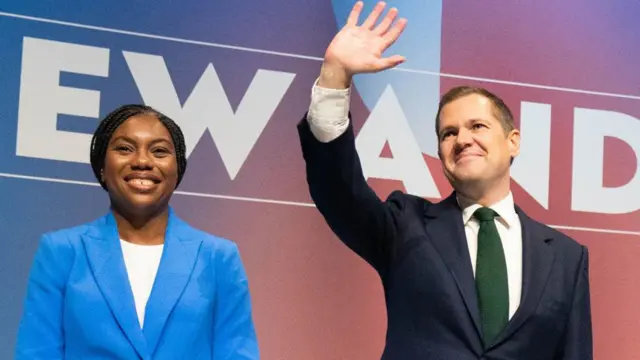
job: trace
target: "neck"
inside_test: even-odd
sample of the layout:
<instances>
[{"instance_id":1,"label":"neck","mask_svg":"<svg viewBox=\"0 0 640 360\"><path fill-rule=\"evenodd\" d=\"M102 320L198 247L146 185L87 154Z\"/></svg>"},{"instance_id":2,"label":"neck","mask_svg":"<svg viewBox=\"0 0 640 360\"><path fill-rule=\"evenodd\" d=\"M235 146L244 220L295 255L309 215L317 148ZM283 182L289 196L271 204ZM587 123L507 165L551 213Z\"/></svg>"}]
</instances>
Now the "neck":
<instances>
[{"instance_id":1,"label":"neck","mask_svg":"<svg viewBox=\"0 0 640 360\"><path fill-rule=\"evenodd\" d=\"M161 209L158 211L142 214L137 214L133 212L122 211L112 208L114 217L116 221L120 238L133 244L148 245L156 245L163 244L168 222L168 208Z\"/></svg>"},{"instance_id":2,"label":"neck","mask_svg":"<svg viewBox=\"0 0 640 360\"><path fill-rule=\"evenodd\" d=\"M455 187L456 193L460 198L461 202L468 205L473 204L478 204L485 207L491 206L507 197L510 191L510 179L508 176L505 180L501 180L498 184L494 184L482 186L482 184L465 184L465 186L461 186Z\"/></svg>"}]
</instances>

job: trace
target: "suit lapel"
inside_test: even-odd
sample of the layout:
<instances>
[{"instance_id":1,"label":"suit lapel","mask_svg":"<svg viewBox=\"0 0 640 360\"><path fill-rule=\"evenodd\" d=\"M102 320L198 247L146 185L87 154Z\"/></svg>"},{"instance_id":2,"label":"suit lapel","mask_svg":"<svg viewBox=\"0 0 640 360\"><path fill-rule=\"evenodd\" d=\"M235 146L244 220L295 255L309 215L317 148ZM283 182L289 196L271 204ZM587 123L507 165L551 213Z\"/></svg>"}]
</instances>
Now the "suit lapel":
<instances>
[{"instance_id":1,"label":"suit lapel","mask_svg":"<svg viewBox=\"0 0 640 360\"><path fill-rule=\"evenodd\" d=\"M450 197L439 203L430 205L427 209L426 216L433 219L427 220L426 228L430 239L434 244L453 277L475 327L477 335L482 336L474 276L462 219L462 214L455 197L455 192Z\"/></svg>"},{"instance_id":2,"label":"suit lapel","mask_svg":"<svg viewBox=\"0 0 640 360\"><path fill-rule=\"evenodd\" d=\"M168 227L165 239L165 245L156 278L147 304L143 331L150 353L153 354L163 329L170 314L183 292L189 280L195 264L200 247L201 237L188 236L189 227L176 217L170 208Z\"/></svg>"},{"instance_id":3,"label":"suit lapel","mask_svg":"<svg viewBox=\"0 0 640 360\"><path fill-rule=\"evenodd\" d=\"M538 224L529 218L520 208L516 207L516 210L520 218L522 227L523 253L523 271L522 294L520 306L504 330L498 337L492 347L494 347L505 341L515 333L533 313L538 304L546 283L552 266L555 259L554 252L548 243L553 240L546 235Z\"/></svg>"},{"instance_id":4,"label":"suit lapel","mask_svg":"<svg viewBox=\"0 0 640 360\"><path fill-rule=\"evenodd\" d=\"M83 242L95 281L119 325L133 346L142 358L146 358L146 343L138 321L133 297L120 245L116 222L113 216L110 212L109 214L95 222L83 237Z\"/></svg>"}]
</instances>

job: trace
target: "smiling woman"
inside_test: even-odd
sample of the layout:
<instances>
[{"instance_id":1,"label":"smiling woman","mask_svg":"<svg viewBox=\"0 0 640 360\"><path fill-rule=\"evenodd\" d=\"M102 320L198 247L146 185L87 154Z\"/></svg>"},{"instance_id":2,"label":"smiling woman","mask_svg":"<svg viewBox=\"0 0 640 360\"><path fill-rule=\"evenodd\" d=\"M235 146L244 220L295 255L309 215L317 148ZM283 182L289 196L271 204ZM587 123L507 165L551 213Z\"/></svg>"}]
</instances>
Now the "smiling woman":
<instances>
[{"instance_id":1,"label":"smiling woman","mask_svg":"<svg viewBox=\"0 0 640 360\"><path fill-rule=\"evenodd\" d=\"M233 242L194 229L175 215L169 204L171 196L181 181L186 169L185 141L181 129L172 119L145 105L125 105L113 111L100 123L93 137L91 149L91 163L94 174L109 196L111 207L109 213L93 222L43 235L32 266L16 350L16 359L51 358L89 358L97 356L111 358L171 359L175 358L204 359L259 359L259 351L253 322L248 282L237 246Z\"/></svg>"},{"instance_id":2,"label":"smiling woman","mask_svg":"<svg viewBox=\"0 0 640 360\"><path fill-rule=\"evenodd\" d=\"M164 240L164 231L155 235L141 234L137 231L131 233L129 229L130 221L145 223L168 210L168 204L174 190L181 181L186 169L186 149L184 137L179 127L167 116L147 106L135 105L125 105L108 115L95 132L91 148L91 163L94 174L104 189L108 191L114 215L124 224L120 227L121 237L128 235L125 239L131 243L148 244L161 244Z\"/></svg>"}]
</instances>

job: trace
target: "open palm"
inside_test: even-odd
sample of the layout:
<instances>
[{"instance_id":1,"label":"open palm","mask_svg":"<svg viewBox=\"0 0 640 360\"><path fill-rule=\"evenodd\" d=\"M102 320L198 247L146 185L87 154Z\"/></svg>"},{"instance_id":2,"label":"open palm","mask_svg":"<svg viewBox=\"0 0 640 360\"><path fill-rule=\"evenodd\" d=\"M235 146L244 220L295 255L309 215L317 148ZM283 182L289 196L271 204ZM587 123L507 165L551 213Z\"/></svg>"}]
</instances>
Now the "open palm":
<instances>
[{"instance_id":1,"label":"open palm","mask_svg":"<svg viewBox=\"0 0 640 360\"><path fill-rule=\"evenodd\" d=\"M328 47L325 56L325 61L338 65L350 75L361 73L368 73L381 71L395 66L405 61L405 58L399 55L383 58L382 53L395 42L406 26L406 19L401 19L394 23L398 13L393 7L376 27L376 23L386 6L385 2L379 2L374 8L362 25L357 25L363 5L359 0L353 7L345 25L336 35Z\"/></svg>"}]
</instances>

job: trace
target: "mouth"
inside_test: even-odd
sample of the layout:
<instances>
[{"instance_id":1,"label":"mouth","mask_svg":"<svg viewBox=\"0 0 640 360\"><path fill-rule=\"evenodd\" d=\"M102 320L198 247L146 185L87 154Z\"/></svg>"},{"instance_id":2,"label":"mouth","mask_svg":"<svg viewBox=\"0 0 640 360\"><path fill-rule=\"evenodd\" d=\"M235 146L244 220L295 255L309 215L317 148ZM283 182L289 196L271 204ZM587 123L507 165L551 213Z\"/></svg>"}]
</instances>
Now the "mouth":
<instances>
[{"instance_id":1,"label":"mouth","mask_svg":"<svg viewBox=\"0 0 640 360\"><path fill-rule=\"evenodd\" d=\"M161 179L154 175L150 174L131 174L124 177L124 180L130 188L137 192L143 193L147 193L153 191L161 181Z\"/></svg>"},{"instance_id":2,"label":"mouth","mask_svg":"<svg viewBox=\"0 0 640 360\"><path fill-rule=\"evenodd\" d=\"M461 153L455 157L455 162L457 163L469 161L474 159L482 157L483 155L475 153Z\"/></svg>"}]
</instances>

